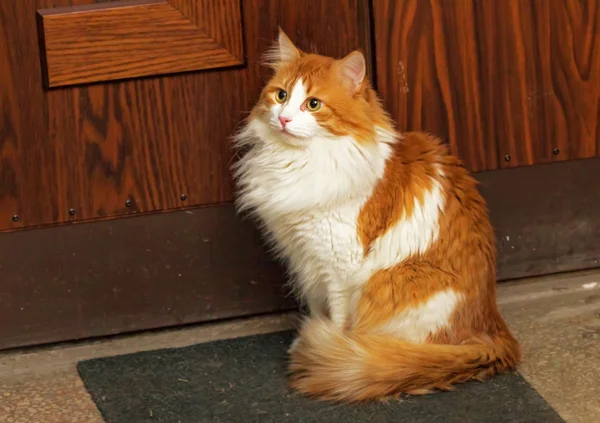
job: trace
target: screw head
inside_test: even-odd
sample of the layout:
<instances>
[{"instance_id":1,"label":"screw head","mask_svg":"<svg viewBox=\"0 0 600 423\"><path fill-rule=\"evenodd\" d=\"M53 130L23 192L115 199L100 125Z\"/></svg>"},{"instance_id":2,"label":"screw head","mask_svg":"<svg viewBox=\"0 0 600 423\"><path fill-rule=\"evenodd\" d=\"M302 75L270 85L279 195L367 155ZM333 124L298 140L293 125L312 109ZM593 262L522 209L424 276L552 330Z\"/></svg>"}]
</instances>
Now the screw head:
<instances>
[{"instance_id":1,"label":"screw head","mask_svg":"<svg viewBox=\"0 0 600 423\"><path fill-rule=\"evenodd\" d=\"M560 152L561 151L557 148L554 148L552 152L553 152L554 155L558 155Z\"/></svg>"},{"instance_id":2,"label":"screw head","mask_svg":"<svg viewBox=\"0 0 600 423\"><path fill-rule=\"evenodd\" d=\"M16 214L12 216L12 221L14 222L18 222L20 220L20 216Z\"/></svg>"},{"instance_id":3,"label":"screw head","mask_svg":"<svg viewBox=\"0 0 600 423\"><path fill-rule=\"evenodd\" d=\"M187 195L182 193L180 196L180 198L182 201L186 201L187 199Z\"/></svg>"},{"instance_id":4,"label":"screw head","mask_svg":"<svg viewBox=\"0 0 600 423\"><path fill-rule=\"evenodd\" d=\"M511 156L509 155L505 155L504 158L506 162L509 162L511 160Z\"/></svg>"},{"instance_id":5,"label":"screw head","mask_svg":"<svg viewBox=\"0 0 600 423\"><path fill-rule=\"evenodd\" d=\"M127 207L131 207L132 205L132 201L129 199L128 198L125 202L125 206Z\"/></svg>"},{"instance_id":6,"label":"screw head","mask_svg":"<svg viewBox=\"0 0 600 423\"><path fill-rule=\"evenodd\" d=\"M69 211L69 215L74 216L76 214L76 210L74 208L70 208Z\"/></svg>"}]
</instances>

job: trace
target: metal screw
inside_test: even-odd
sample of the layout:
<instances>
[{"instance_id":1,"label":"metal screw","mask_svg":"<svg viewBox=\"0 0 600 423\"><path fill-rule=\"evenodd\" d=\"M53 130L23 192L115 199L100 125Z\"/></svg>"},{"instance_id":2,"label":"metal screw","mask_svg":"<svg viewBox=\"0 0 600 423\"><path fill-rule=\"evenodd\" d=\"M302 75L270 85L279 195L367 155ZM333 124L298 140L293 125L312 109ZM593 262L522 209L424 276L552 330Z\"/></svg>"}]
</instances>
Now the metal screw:
<instances>
[{"instance_id":1,"label":"metal screw","mask_svg":"<svg viewBox=\"0 0 600 423\"><path fill-rule=\"evenodd\" d=\"M20 216L16 214L12 216L12 218L13 222L18 222L20 220Z\"/></svg>"},{"instance_id":2,"label":"metal screw","mask_svg":"<svg viewBox=\"0 0 600 423\"><path fill-rule=\"evenodd\" d=\"M181 193L180 198L182 201L186 201L187 200L187 196L186 194L182 194Z\"/></svg>"},{"instance_id":3,"label":"metal screw","mask_svg":"<svg viewBox=\"0 0 600 423\"><path fill-rule=\"evenodd\" d=\"M560 152L561 151L557 148L554 148L552 152L553 152L554 155L558 155Z\"/></svg>"},{"instance_id":4,"label":"metal screw","mask_svg":"<svg viewBox=\"0 0 600 423\"><path fill-rule=\"evenodd\" d=\"M129 199L128 198L125 202L125 206L127 207L131 207L132 205L132 201Z\"/></svg>"},{"instance_id":5,"label":"metal screw","mask_svg":"<svg viewBox=\"0 0 600 423\"><path fill-rule=\"evenodd\" d=\"M74 216L76 214L76 210L74 208L70 208L69 211L69 215Z\"/></svg>"},{"instance_id":6,"label":"metal screw","mask_svg":"<svg viewBox=\"0 0 600 423\"><path fill-rule=\"evenodd\" d=\"M511 160L511 156L509 155L505 155L504 158L506 162L509 162Z\"/></svg>"}]
</instances>

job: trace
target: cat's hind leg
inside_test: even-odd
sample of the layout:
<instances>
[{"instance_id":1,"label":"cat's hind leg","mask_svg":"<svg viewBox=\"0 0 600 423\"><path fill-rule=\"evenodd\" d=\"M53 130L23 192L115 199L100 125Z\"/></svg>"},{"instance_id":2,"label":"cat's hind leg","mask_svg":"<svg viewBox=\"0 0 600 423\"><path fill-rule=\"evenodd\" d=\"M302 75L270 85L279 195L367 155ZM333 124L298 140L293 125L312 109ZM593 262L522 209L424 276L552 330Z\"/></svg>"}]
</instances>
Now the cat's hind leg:
<instances>
[{"instance_id":1,"label":"cat's hind leg","mask_svg":"<svg viewBox=\"0 0 600 423\"><path fill-rule=\"evenodd\" d=\"M456 309L463 299L463 293L456 289L456 275L432 266L428 263L415 260L403 263L388 269L383 269L376 272L367 280L353 302L352 319L352 328L361 332L374 330L382 331L409 342L422 343L442 328L447 328Z\"/></svg>"}]
</instances>

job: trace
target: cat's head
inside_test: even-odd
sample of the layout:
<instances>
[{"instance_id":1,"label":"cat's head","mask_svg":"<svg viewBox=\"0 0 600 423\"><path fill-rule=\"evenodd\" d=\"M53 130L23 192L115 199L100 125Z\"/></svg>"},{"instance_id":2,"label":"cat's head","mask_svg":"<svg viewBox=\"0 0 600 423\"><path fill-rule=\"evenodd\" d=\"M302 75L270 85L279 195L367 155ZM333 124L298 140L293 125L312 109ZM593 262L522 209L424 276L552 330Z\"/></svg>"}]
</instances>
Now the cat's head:
<instances>
[{"instance_id":1,"label":"cat's head","mask_svg":"<svg viewBox=\"0 0 600 423\"><path fill-rule=\"evenodd\" d=\"M315 139L333 139L343 137L351 137L358 142L367 143L375 139L378 126L389 126L388 119L366 77L366 63L363 54L358 51L353 51L341 59L306 53L298 49L280 28L278 40L268 55L268 64L275 73L264 88L252 113L252 119L258 119L271 138L295 146L303 146Z\"/></svg>"}]
</instances>

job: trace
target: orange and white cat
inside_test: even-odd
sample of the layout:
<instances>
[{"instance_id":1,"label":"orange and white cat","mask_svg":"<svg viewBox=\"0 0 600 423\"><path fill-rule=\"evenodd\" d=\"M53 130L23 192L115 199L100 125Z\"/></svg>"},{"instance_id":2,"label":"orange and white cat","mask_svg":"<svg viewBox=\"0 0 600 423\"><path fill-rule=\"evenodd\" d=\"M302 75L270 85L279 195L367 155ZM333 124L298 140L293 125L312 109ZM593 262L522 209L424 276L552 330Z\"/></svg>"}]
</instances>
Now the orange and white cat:
<instances>
[{"instance_id":1,"label":"orange and white cat","mask_svg":"<svg viewBox=\"0 0 600 423\"><path fill-rule=\"evenodd\" d=\"M423 133L398 134L366 77L365 57L356 50L340 60L301 52L281 30L269 64L275 72L236 139L237 147L248 150L234 166L239 211L251 212L263 226L278 253L285 259L299 294L311 311L290 351L291 386L304 393L321 398L348 402L384 398L404 393L415 394L450 388L452 384L514 369L520 360L520 348L496 307L494 237L486 206L468 172L437 138Z\"/></svg>"}]
</instances>

